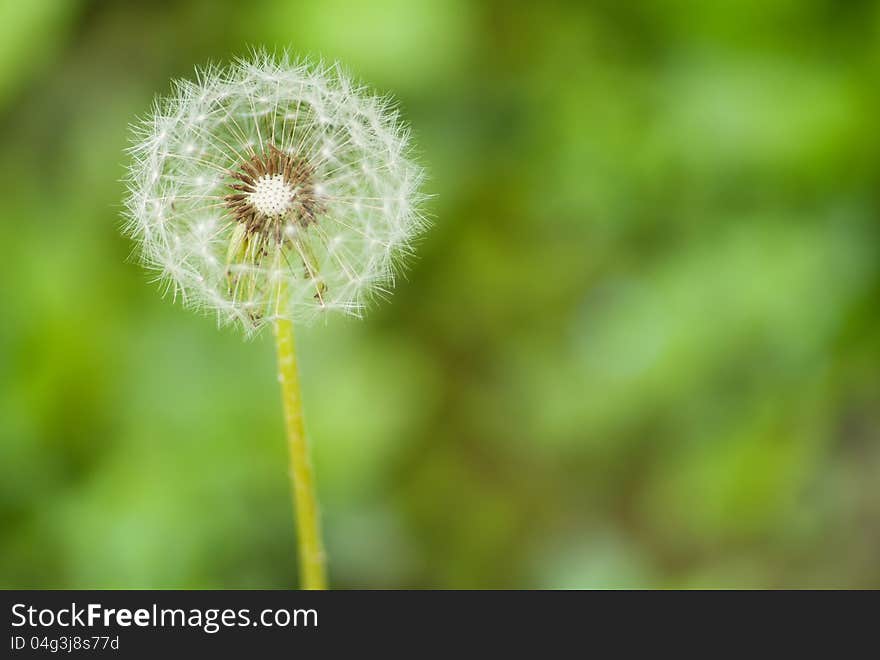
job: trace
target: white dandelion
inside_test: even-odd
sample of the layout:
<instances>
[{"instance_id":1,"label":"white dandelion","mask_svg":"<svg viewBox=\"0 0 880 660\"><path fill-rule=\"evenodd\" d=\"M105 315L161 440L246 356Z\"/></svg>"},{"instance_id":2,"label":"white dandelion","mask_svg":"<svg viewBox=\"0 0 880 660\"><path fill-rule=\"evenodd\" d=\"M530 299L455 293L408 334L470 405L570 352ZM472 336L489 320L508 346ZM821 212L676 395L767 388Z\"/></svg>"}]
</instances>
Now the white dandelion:
<instances>
[{"instance_id":1,"label":"white dandelion","mask_svg":"<svg viewBox=\"0 0 880 660\"><path fill-rule=\"evenodd\" d=\"M125 231L137 241L143 262L156 272L174 297L193 307L215 311L220 323L238 323L249 335L268 324L273 324L290 457L302 586L313 589L326 587L326 574L314 482L304 431L292 324L333 310L359 316L370 298L387 292L393 282L394 267L426 224L420 209L423 171L410 157L409 135L390 102L359 87L336 66L325 66L259 53L228 68L210 67L200 70L195 81L175 81L173 94L156 102L152 113L135 127L135 144L131 149Z\"/></svg>"},{"instance_id":2,"label":"white dandelion","mask_svg":"<svg viewBox=\"0 0 880 660\"><path fill-rule=\"evenodd\" d=\"M393 282L394 267L426 224L420 209L423 171L410 157L409 135L389 100L367 93L336 65L326 66L293 61L287 56L256 55L251 59L238 61L228 69L210 67L200 70L195 81L176 81L172 96L158 100L151 114L137 125L129 170L126 231L138 242L143 263L155 270L174 297L193 307L216 311L220 323L239 322L248 334L281 317L306 322L330 310L360 315L370 298L386 293Z\"/></svg>"}]
</instances>

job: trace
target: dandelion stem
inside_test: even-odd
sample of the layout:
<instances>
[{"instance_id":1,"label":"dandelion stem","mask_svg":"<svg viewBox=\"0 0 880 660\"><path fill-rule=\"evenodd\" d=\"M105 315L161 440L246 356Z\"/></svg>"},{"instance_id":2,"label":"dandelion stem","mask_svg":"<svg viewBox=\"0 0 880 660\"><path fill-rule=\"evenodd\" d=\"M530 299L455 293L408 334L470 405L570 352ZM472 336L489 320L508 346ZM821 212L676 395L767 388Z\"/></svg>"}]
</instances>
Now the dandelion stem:
<instances>
[{"instance_id":1,"label":"dandelion stem","mask_svg":"<svg viewBox=\"0 0 880 660\"><path fill-rule=\"evenodd\" d=\"M318 590L327 588L325 558L321 537L318 502L316 496L314 476L305 436L292 321L286 318L279 318L274 321L279 380L281 388L289 452L290 472L299 555L301 585L303 589Z\"/></svg>"}]
</instances>

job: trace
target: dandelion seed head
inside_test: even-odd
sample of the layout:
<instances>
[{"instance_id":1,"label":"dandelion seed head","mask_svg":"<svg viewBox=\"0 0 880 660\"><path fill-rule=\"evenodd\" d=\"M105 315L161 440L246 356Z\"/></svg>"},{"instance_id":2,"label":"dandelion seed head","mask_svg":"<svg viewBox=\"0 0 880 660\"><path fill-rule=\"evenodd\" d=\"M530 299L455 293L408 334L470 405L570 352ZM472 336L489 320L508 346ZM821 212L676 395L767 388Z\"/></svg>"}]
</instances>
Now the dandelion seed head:
<instances>
[{"instance_id":1,"label":"dandelion seed head","mask_svg":"<svg viewBox=\"0 0 880 660\"><path fill-rule=\"evenodd\" d=\"M151 113L133 128L125 231L137 241L144 264L158 272L166 290L189 306L213 310L221 323L237 322L249 333L280 317L307 322L330 310L359 316L372 298L384 296L393 282L393 268L426 226L419 189L424 173L410 155L409 135L390 103L359 86L336 65L327 66L257 52L225 68L211 66L198 70L195 81L175 81L171 96L157 100Z\"/></svg>"}]
</instances>

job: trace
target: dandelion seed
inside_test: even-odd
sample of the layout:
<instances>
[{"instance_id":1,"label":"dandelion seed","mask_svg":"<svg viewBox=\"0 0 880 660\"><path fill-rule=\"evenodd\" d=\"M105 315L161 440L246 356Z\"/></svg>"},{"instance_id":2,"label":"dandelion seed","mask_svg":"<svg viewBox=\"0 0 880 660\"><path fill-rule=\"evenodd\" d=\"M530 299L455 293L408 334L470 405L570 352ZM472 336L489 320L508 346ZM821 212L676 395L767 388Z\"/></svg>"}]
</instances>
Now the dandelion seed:
<instances>
[{"instance_id":1,"label":"dandelion seed","mask_svg":"<svg viewBox=\"0 0 880 660\"><path fill-rule=\"evenodd\" d=\"M408 133L386 101L373 96L342 73L338 65L324 66L258 53L227 68L210 67L198 71L196 81L175 82L174 94L157 102L152 113L136 127L128 178L127 233L138 241L144 264L175 280L165 284L191 306L214 310L221 324L238 319L248 334L281 317L306 322L331 309L359 315L368 301L391 281L391 268L425 227L418 188L424 173L409 157ZM153 211L146 210L143 199L168 200ZM211 234L194 230L208 217L212 226ZM166 267L185 255L186 270Z\"/></svg>"}]
</instances>

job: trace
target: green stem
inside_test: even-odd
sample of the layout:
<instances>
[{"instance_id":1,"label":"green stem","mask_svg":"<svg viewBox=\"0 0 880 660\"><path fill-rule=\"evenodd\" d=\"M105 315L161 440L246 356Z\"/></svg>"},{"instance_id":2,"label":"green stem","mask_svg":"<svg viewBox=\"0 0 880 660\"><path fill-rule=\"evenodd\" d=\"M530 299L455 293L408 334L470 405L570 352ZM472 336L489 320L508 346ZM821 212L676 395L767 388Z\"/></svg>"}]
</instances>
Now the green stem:
<instances>
[{"instance_id":1,"label":"green stem","mask_svg":"<svg viewBox=\"0 0 880 660\"><path fill-rule=\"evenodd\" d=\"M292 322L285 318L277 318L274 323L278 368L278 375L281 388L289 452L290 468L300 564L301 587L305 589L318 590L327 588L325 556L321 539L319 510L315 489L315 482L304 431L301 396L299 384Z\"/></svg>"}]
</instances>

